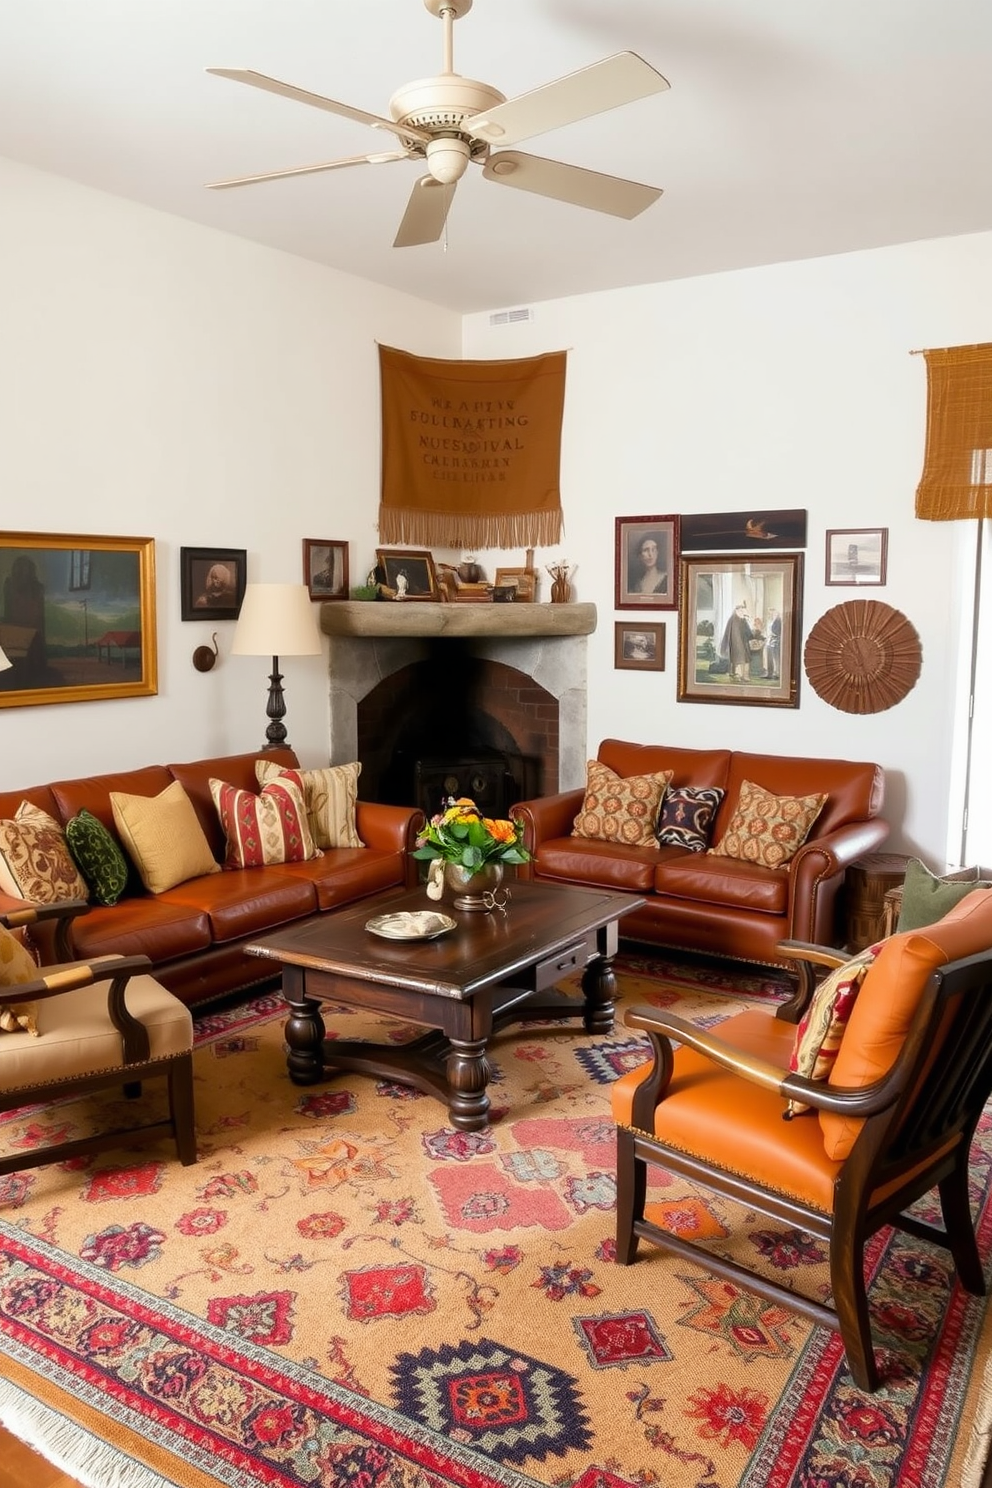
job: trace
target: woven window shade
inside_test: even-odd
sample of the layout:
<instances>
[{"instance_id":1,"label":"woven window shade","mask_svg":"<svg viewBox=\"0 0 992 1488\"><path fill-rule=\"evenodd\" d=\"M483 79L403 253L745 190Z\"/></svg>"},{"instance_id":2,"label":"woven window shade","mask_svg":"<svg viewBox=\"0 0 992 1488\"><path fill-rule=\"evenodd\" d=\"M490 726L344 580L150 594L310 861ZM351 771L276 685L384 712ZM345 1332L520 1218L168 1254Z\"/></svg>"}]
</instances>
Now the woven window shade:
<instances>
[{"instance_id":1,"label":"woven window shade","mask_svg":"<svg viewBox=\"0 0 992 1488\"><path fill-rule=\"evenodd\" d=\"M979 519L992 516L992 343L924 351L928 377L928 401L926 445L923 473L916 492L915 516L930 520Z\"/></svg>"}]
</instances>

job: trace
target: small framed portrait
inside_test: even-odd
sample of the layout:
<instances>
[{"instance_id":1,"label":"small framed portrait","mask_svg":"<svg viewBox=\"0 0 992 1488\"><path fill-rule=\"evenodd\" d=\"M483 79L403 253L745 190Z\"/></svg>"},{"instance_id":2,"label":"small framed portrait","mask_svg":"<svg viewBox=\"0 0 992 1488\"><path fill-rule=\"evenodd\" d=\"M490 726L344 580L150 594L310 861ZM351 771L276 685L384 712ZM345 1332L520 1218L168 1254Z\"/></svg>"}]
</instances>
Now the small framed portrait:
<instances>
[{"instance_id":1,"label":"small framed portrait","mask_svg":"<svg viewBox=\"0 0 992 1488\"><path fill-rule=\"evenodd\" d=\"M303 539L303 559L304 579L311 599L317 601L346 600L349 595L348 543L340 541Z\"/></svg>"},{"instance_id":2,"label":"small framed portrait","mask_svg":"<svg viewBox=\"0 0 992 1488\"><path fill-rule=\"evenodd\" d=\"M246 587L246 550L223 548L184 548L180 549L181 591L181 617L182 621L203 620L234 620L238 618Z\"/></svg>"},{"instance_id":3,"label":"small framed portrait","mask_svg":"<svg viewBox=\"0 0 992 1488\"><path fill-rule=\"evenodd\" d=\"M888 528L883 528L865 529L827 530L826 535L826 564L825 583L829 586L884 586L886 582Z\"/></svg>"},{"instance_id":4,"label":"small framed portrait","mask_svg":"<svg viewBox=\"0 0 992 1488\"><path fill-rule=\"evenodd\" d=\"M768 555L762 561L749 555L694 555L681 559L678 700L787 708L798 708L803 558L802 553Z\"/></svg>"},{"instance_id":5,"label":"small framed portrait","mask_svg":"<svg viewBox=\"0 0 992 1488\"><path fill-rule=\"evenodd\" d=\"M678 516L617 517L615 543L615 608L620 609L676 609L678 604L679 520Z\"/></svg>"},{"instance_id":6,"label":"small framed portrait","mask_svg":"<svg viewBox=\"0 0 992 1488\"><path fill-rule=\"evenodd\" d=\"M537 575L535 571L524 568L497 568L494 583L496 587L511 587L515 590L514 601L522 603L532 603L536 601Z\"/></svg>"},{"instance_id":7,"label":"small framed portrait","mask_svg":"<svg viewBox=\"0 0 992 1488\"><path fill-rule=\"evenodd\" d=\"M643 624L623 621L615 623L615 669L663 671L665 666L665 626L660 624Z\"/></svg>"},{"instance_id":8,"label":"small framed portrait","mask_svg":"<svg viewBox=\"0 0 992 1488\"><path fill-rule=\"evenodd\" d=\"M436 601L440 598L432 553L423 550L378 548L377 553L377 579L388 597L397 600Z\"/></svg>"}]
</instances>

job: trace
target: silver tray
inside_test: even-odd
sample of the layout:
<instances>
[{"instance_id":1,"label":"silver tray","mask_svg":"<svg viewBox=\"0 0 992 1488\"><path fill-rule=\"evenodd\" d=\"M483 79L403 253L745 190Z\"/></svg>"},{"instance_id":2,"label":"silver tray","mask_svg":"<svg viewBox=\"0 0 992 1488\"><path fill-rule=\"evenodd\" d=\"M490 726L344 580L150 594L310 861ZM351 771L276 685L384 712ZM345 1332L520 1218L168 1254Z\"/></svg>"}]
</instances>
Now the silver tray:
<instances>
[{"instance_id":1,"label":"silver tray","mask_svg":"<svg viewBox=\"0 0 992 1488\"><path fill-rule=\"evenodd\" d=\"M425 910L416 912L399 912L375 916L366 922L365 928L371 933L386 939L406 941L413 940L427 940L439 937L455 928L457 923L454 919L434 911Z\"/></svg>"}]
</instances>

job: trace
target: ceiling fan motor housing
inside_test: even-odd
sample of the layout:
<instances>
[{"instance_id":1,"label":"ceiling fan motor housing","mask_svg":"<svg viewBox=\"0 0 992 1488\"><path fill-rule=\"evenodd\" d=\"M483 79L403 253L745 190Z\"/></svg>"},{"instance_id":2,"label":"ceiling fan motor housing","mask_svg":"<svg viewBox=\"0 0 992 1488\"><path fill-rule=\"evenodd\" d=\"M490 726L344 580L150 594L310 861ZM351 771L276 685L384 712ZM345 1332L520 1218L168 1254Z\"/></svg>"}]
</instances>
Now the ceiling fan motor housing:
<instances>
[{"instance_id":1,"label":"ceiling fan motor housing","mask_svg":"<svg viewBox=\"0 0 992 1488\"><path fill-rule=\"evenodd\" d=\"M413 139L404 142L412 153L426 157L428 169L435 179L445 184L457 181L464 174L470 159L484 159L488 153L488 143L461 132L462 122L505 102L505 95L489 85L453 73L412 81L392 95L389 105L390 116L399 123L405 123L432 134L435 138L425 145Z\"/></svg>"}]
</instances>

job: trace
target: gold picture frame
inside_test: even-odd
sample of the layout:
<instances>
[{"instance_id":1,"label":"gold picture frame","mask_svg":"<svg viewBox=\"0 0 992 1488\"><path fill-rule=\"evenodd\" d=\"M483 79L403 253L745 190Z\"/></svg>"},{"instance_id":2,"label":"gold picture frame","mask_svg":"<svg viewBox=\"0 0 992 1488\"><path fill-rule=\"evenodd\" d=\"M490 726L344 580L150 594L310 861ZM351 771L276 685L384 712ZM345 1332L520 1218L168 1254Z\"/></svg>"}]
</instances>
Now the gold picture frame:
<instances>
[{"instance_id":1,"label":"gold picture frame","mask_svg":"<svg viewBox=\"0 0 992 1488\"><path fill-rule=\"evenodd\" d=\"M439 592L433 555L427 550L377 548L377 581L388 597L410 601L439 601Z\"/></svg>"},{"instance_id":2,"label":"gold picture frame","mask_svg":"<svg viewBox=\"0 0 992 1488\"><path fill-rule=\"evenodd\" d=\"M0 670L0 708L138 697L158 693L155 591L155 539L27 532L0 533L0 648L9 665Z\"/></svg>"},{"instance_id":3,"label":"gold picture frame","mask_svg":"<svg viewBox=\"0 0 992 1488\"><path fill-rule=\"evenodd\" d=\"M537 588L537 575L534 570L523 568L496 568L494 586L499 588L510 587L516 591L514 597L515 602L526 603L536 602Z\"/></svg>"}]
</instances>

